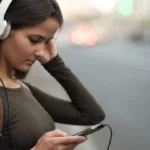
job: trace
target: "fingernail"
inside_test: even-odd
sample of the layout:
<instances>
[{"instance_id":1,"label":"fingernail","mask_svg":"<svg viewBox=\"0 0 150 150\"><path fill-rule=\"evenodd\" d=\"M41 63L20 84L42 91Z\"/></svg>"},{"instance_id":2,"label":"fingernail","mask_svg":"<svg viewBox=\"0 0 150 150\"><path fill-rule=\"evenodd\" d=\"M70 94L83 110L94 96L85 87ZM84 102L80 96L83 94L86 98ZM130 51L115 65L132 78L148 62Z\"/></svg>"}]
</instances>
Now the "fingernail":
<instances>
[{"instance_id":1,"label":"fingernail","mask_svg":"<svg viewBox=\"0 0 150 150\"><path fill-rule=\"evenodd\" d=\"M63 132L63 136L67 136L67 133Z\"/></svg>"},{"instance_id":2,"label":"fingernail","mask_svg":"<svg viewBox=\"0 0 150 150\"><path fill-rule=\"evenodd\" d=\"M88 140L87 136L86 138L85 136L86 140Z\"/></svg>"}]
</instances>

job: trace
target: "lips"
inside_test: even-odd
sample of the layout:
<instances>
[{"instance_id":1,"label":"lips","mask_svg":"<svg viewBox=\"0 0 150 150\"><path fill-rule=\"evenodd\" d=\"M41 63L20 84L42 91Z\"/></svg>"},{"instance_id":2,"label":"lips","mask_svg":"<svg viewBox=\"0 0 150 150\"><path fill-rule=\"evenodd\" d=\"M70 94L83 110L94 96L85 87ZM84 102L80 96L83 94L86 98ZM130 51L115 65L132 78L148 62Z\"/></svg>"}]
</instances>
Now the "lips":
<instances>
[{"instance_id":1,"label":"lips","mask_svg":"<svg viewBox=\"0 0 150 150\"><path fill-rule=\"evenodd\" d=\"M35 61L29 60L25 61L29 64L32 64L30 65L34 64Z\"/></svg>"}]
</instances>

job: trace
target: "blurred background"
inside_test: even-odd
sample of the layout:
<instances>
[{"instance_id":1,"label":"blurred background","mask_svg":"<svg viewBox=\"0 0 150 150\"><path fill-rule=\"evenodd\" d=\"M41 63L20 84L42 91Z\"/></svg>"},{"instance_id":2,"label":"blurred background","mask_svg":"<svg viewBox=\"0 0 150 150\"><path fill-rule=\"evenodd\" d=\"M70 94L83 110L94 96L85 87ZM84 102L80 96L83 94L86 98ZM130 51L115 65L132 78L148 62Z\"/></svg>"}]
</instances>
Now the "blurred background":
<instances>
[{"instance_id":1,"label":"blurred background","mask_svg":"<svg viewBox=\"0 0 150 150\"><path fill-rule=\"evenodd\" d=\"M58 0L64 16L65 22L62 30L58 33L56 35L55 41L60 55L65 62L78 77L81 81L93 95L97 101L103 108L106 114L106 118L103 122L108 124L112 127L114 135L112 140L112 144L109 150L148 150L150 147L150 132L149 128L150 124L150 55L150 0L68 0ZM36 63L27 79L28 81L53 95L69 100L68 96L58 82L43 69L39 63ZM78 150L106 150L110 134L108 129L104 127L104 129L89 136L88 137L88 141L76 148ZM75 126L56 124L57 128L61 129L69 134L73 134L87 128L83 126Z\"/></svg>"}]
</instances>

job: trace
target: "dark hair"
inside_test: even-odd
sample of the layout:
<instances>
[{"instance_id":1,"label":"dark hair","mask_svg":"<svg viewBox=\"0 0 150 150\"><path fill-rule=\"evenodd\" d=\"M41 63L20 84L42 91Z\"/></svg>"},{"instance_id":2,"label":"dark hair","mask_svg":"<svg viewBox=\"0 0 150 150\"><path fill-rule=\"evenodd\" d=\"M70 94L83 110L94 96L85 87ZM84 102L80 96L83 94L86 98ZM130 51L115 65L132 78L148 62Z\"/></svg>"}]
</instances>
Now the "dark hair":
<instances>
[{"instance_id":1,"label":"dark hair","mask_svg":"<svg viewBox=\"0 0 150 150\"><path fill-rule=\"evenodd\" d=\"M41 23L47 19L49 18L53 18L57 20L59 23L60 28L62 27L63 23L63 18L61 10L56 0L13 0L8 9L5 15L5 20L10 21L12 26L12 30L16 30L21 28L29 26L33 26ZM26 76L28 72L23 72L16 69L15 72L15 77L19 79L24 79ZM0 1L1 3L1 0Z\"/></svg>"}]
</instances>

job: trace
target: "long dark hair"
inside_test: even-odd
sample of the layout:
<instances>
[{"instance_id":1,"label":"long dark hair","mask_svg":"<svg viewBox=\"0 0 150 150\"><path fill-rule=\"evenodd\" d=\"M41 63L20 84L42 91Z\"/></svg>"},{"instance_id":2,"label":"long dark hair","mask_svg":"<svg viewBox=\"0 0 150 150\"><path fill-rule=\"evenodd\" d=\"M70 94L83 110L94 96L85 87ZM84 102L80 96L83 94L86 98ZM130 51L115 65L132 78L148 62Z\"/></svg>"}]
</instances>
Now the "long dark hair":
<instances>
[{"instance_id":1,"label":"long dark hair","mask_svg":"<svg viewBox=\"0 0 150 150\"><path fill-rule=\"evenodd\" d=\"M53 18L57 20L59 23L60 28L62 27L63 23L63 18L61 10L56 0L13 0L8 9L5 15L5 20L10 21L12 26L12 30L16 30L21 28L29 26L33 26L41 23L47 19L49 18ZM18 79L24 79L28 73L29 72L23 72L16 69L15 70L15 77ZM1 3L1 0L0 1Z\"/></svg>"}]
</instances>

